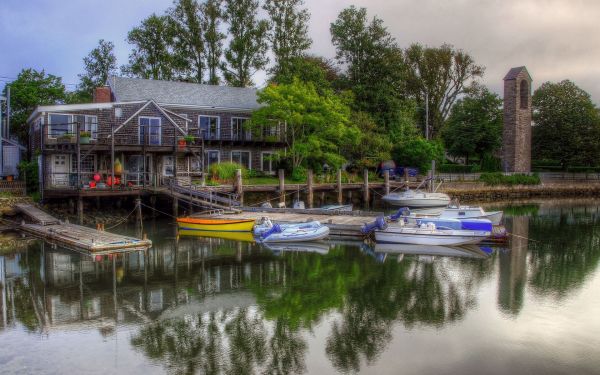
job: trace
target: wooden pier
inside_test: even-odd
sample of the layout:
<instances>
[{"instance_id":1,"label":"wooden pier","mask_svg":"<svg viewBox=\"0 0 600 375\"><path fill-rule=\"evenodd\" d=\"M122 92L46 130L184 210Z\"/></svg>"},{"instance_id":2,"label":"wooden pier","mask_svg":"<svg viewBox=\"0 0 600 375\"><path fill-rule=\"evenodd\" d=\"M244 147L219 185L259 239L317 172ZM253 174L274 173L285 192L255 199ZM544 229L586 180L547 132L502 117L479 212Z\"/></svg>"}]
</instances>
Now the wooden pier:
<instances>
[{"instance_id":1,"label":"wooden pier","mask_svg":"<svg viewBox=\"0 0 600 375\"><path fill-rule=\"evenodd\" d=\"M115 234L69 223L64 223L35 206L30 204L17 204L14 209L29 219L30 223L24 221L19 224L17 228L34 236L48 241L54 244L78 251L86 251L93 254L109 253L127 251L135 251L146 250L152 246L152 241L145 239L140 240L136 238Z\"/></svg>"}]
</instances>

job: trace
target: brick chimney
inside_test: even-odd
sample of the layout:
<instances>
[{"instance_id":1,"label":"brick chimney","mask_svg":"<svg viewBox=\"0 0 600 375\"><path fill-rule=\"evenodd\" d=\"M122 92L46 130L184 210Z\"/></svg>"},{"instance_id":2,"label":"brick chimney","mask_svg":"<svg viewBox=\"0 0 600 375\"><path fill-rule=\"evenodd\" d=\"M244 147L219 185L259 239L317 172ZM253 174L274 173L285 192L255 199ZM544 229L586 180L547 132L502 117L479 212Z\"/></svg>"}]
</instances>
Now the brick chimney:
<instances>
[{"instance_id":1,"label":"brick chimney","mask_svg":"<svg viewBox=\"0 0 600 375\"><path fill-rule=\"evenodd\" d=\"M93 102L96 103L108 103L112 101L111 94L111 90L109 86L99 86L101 87L97 87L94 89L93 98Z\"/></svg>"}]
</instances>

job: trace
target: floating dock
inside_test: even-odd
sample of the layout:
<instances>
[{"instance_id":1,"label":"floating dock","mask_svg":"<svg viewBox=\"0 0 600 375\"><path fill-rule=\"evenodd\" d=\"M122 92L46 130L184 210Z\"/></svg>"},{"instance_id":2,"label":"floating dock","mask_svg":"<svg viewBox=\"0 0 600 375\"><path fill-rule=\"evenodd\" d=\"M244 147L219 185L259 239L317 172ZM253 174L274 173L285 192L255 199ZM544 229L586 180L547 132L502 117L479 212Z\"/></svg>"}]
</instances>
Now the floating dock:
<instances>
[{"instance_id":1,"label":"floating dock","mask_svg":"<svg viewBox=\"0 0 600 375\"><path fill-rule=\"evenodd\" d=\"M152 241L145 239L140 239L111 233L69 223L64 223L44 211L33 205L29 204L17 204L14 209L28 218L32 223L21 222L17 228L32 235L48 241L57 245L78 251L86 251L93 254L98 254L128 251L139 251L149 249L152 245Z\"/></svg>"}]
</instances>

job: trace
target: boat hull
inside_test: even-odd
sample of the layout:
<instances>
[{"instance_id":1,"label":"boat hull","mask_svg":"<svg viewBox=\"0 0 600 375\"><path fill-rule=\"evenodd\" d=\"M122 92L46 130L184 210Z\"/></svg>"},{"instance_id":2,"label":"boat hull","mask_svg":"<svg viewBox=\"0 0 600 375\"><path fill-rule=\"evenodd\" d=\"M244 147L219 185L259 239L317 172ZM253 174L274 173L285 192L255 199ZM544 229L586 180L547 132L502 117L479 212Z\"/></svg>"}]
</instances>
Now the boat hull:
<instances>
[{"instance_id":1,"label":"boat hull","mask_svg":"<svg viewBox=\"0 0 600 375\"><path fill-rule=\"evenodd\" d=\"M476 244L489 237L491 232L443 230L426 230L418 228L386 228L388 229L375 231L375 238L377 243L397 243L421 245L435 245L448 246L471 244Z\"/></svg>"},{"instance_id":2,"label":"boat hull","mask_svg":"<svg viewBox=\"0 0 600 375\"><path fill-rule=\"evenodd\" d=\"M388 194L382 198L385 202L393 206L416 208L437 207L442 207L447 206L450 202L450 198L446 194L438 193L420 193L418 194Z\"/></svg>"},{"instance_id":3,"label":"boat hull","mask_svg":"<svg viewBox=\"0 0 600 375\"><path fill-rule=\"evenodd\" d=\"M251 232L255 223L255 219L241 220L227 220L207 219L185 218L179 218L177 221L179 230L184 231L189 230L194 231L217 232Z\"/></svg>"},{"instance_id":4,"label":"boat hull","mask_svg":"<svg viewBox=\"0 0 600 375\"><path fill-rule=\"evenodd\" d=\"M301 230L293 228L285 230L279 233L274 233L263 239L261 239L261 242L266 243L304 242L309 241L317 241L322 240L328 237L329 233L329 228L325 226L322 226L318 228L309 229L305 230Z\"/></svg>"}]
</instances>

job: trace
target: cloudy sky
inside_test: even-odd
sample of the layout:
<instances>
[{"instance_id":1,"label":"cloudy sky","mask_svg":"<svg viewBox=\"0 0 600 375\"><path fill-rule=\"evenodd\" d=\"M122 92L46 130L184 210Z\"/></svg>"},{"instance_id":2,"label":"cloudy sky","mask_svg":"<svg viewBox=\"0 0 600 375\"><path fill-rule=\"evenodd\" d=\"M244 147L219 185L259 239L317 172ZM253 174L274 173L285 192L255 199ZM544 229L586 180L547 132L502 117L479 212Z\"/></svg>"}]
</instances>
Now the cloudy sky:
<instances>
[{"instance_id":1,"label":"cloudy sky","mask_svg":"<svg viewBox=\"0 0 600 375\"><path fill-rule=\"evenodd\" d=\"M433 46L448 42L472 54L476 61L486 67L483 83L500 94L502 78L511 66L527 65L536 87L546 81L558 81L569 78L589 92L596 103L600 103L600 1L596 0L304 0L311 13L310 34L314 42L310 52L328 57L334 57L334 51L330 41L329 26L341 9L352 4L367 7L370 16L376 15L383 19L391 33L403 47L415 42ZM119 65L127 62L129 47L125 41L127 31L153 12L161 12L172 4L171 0L0 0L0 88L5 81L14 78L23 67L33 67L60 76L72 88L82 70L82 58L102 39L114 41ZM258 84L265 78L263 73L254 77Z\"/></svg>"}]
</instances>

